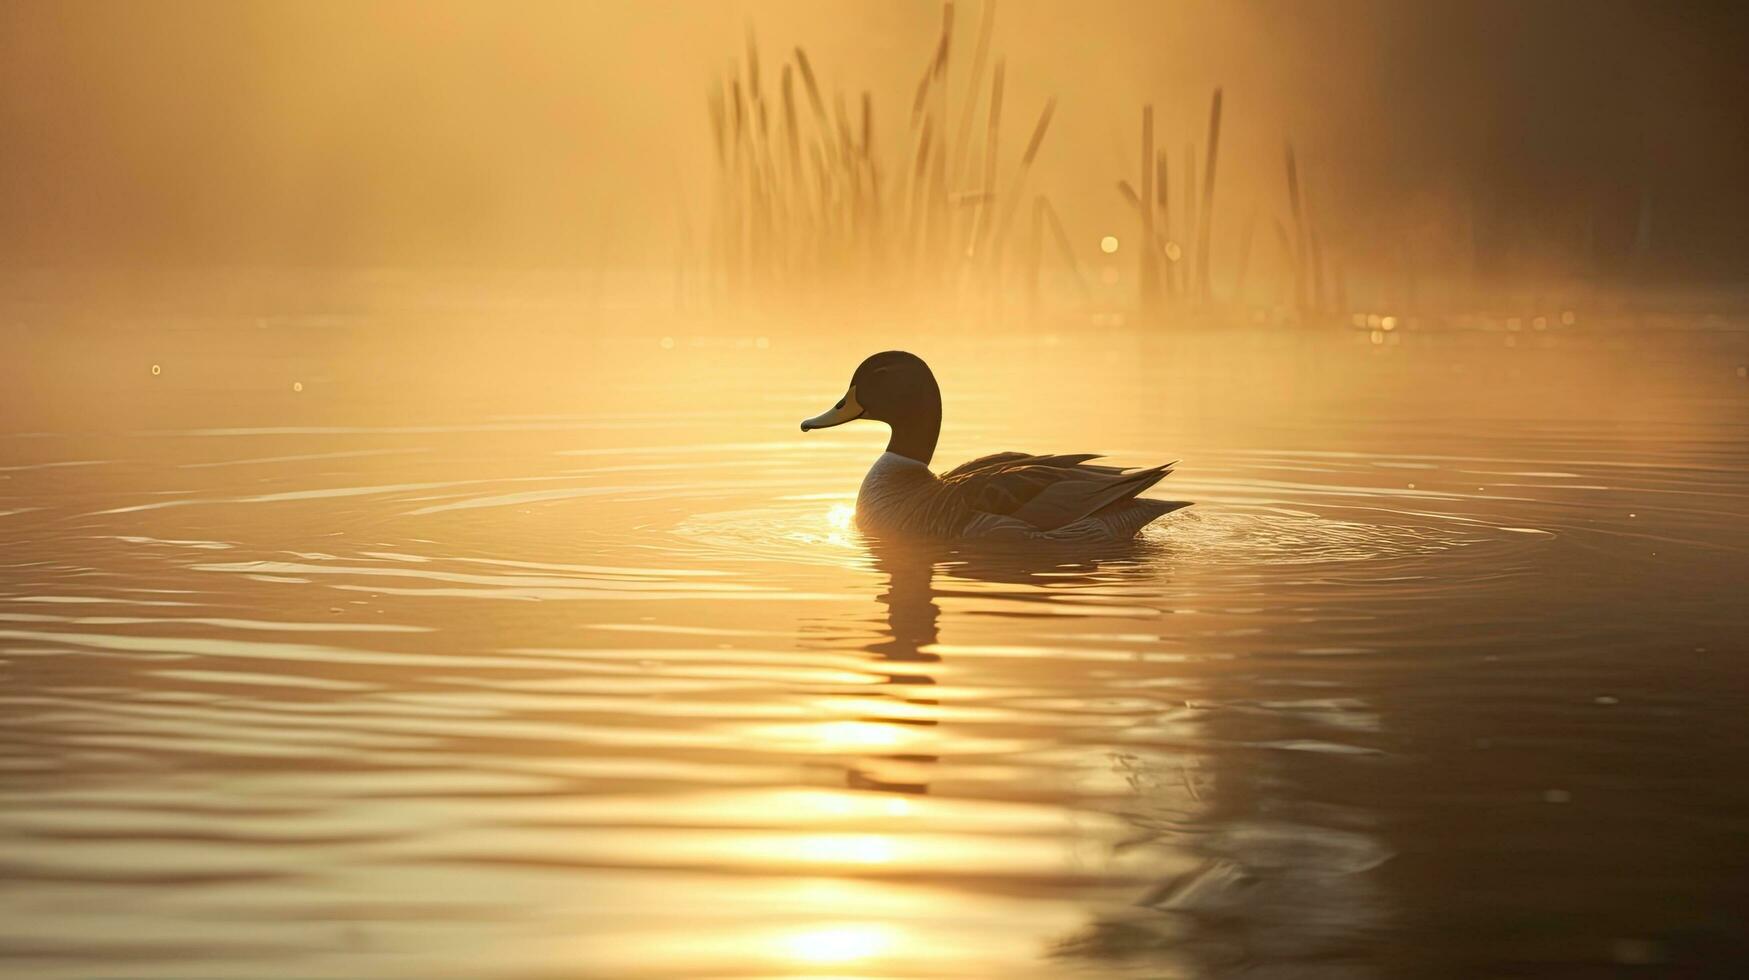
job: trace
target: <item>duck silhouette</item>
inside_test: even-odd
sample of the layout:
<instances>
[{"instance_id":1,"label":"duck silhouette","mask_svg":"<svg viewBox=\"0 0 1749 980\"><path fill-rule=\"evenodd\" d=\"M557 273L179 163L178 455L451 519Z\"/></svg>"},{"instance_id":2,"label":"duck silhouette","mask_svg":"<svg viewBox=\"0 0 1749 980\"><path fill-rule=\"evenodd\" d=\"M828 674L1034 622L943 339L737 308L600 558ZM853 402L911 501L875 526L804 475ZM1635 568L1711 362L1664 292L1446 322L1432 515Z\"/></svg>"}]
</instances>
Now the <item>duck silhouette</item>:
<instances>
[{"instance_id":1,"label":"duck silhouette","mask_svg":"<svg viewBox=\"0 0 1749 980\"><path fill-rule=\"evenodd\" d=\"M1139 497L1171 472L1173 463L1133 469L1094 464L1097 454L1036 455L1020 452L1000 452L974 459L939 475L929 469L942 425L942 401L935 377L923 359L905 351L887 351L870 356L856 369L846 394L834 407L800 424L804 432L863 419L886 422L892 431L888 447L875 461L861 485L857 499L857 523L864 531L924 538L1093 543L1129 540L1149 523L1190 503Z\"/></svg>"}]
</instances>

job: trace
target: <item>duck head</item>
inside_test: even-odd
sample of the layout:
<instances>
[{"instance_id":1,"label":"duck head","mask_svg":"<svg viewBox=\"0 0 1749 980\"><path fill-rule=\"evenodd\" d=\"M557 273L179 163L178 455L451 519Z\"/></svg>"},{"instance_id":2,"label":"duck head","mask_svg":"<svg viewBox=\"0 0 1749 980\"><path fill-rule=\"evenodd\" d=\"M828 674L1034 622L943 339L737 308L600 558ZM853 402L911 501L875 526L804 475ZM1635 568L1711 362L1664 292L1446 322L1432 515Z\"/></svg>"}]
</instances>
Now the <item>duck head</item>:
<instances>
[{"instance_id":1,"label":"duck head","mask_svg":"<svg viewBox=\"0 0 1749 980\"><path fill-rule=\"evenodd\" d=\"M939 389L933 374L922 359L908 352L888 351L869 356L856 370L845 396L832 408L800 424L803 432L839 425L859 418L885 422L893 429L887 450L927 464L932 456L939 434L941 419L941 403Z\"/></svg>"}]
</instances>

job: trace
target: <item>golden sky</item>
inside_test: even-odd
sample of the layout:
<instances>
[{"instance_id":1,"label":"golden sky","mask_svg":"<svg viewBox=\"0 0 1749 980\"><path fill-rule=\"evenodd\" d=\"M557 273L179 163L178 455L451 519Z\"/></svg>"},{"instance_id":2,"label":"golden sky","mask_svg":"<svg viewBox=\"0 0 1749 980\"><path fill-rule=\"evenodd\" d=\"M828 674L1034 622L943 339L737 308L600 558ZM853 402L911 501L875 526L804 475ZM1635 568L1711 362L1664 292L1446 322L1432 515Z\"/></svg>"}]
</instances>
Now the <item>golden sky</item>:
<instances>
[{"instance_id":1,"label":"golden sky","mask_svg":"<svg viewBox=\"0 0 1749 980\"><path fill-rule=\"evenodd\" d=\"M828 88L873 92L880 132L898 138L914 81L934 46L941 8L933 2L282 2L170 1L147 3L7 2L0 9L0 261L23 263L567 264L600 260L662 262L683 216L706 210L709 185L705 90L743 54L747 26L757 29L768 74L794 44L807 45ZM1601 214L1619 235L1634 222L1643 193L1654 196L1660 238L1676 260L1727 272L1741 264L1749 206L1744 17L1723 4L1451 2L1406 4L1381 0L1063 3L1017 0L999 5L993 50L1007 59L1010 110L1023 120L1054 95L1060 110L1037 175L1076 235L1093 236L1123 214L1112 184L1132 168L1140 104L1156 103L1164 147L1200 137L1211 88L1225 86L1228 119L1222 159L1223 202L1276 208L1282 142L1293 139L1336 219L1363 229L1374 216L1439 225L1462 207L1480 206L1504 227L1557 225L1568 211ZM959 36L969 44L982 5L959 4Z\"/></svg>"}]
</instances>

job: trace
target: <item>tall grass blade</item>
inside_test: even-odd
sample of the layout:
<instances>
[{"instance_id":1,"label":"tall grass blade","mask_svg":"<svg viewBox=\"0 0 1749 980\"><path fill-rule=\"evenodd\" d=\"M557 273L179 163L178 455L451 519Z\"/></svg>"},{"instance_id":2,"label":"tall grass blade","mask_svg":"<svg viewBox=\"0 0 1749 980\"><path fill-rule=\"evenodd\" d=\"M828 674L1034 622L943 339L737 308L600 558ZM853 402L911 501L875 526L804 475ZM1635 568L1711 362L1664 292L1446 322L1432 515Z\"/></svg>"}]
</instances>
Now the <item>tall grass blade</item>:
<instances>
[{"instance_id":1,"label":"tall grass blade","mask_svg":"<svg viewBox=\"0 0 1749 980\"><path fill-rule=\"evenodd\" d=\"M1199 299L1206 304L1211 300L1210 277L1210 248L1213 220L1213 210L1222 116L1222 90L1217 87L1212 96L1207 139L1201 217L1198 236L1196 265Z\"/></svg>"}]
</instances>

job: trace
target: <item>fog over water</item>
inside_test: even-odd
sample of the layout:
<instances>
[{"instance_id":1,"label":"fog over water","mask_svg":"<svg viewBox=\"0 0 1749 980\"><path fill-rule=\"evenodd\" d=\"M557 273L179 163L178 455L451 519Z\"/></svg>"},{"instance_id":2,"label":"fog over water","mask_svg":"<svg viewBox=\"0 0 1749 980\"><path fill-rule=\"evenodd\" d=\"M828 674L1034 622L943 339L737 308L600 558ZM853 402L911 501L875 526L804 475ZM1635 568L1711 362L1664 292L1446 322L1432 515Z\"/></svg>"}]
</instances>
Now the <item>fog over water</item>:
<instances>
[{"instance_id":1,"label":"fog over water","mask_svg":"<svg viewBox=\"0 0 1749 980\"><path fill-rule=\"evenodd\" d=\"M1749 646L1749 131L1743 15L1727 4L1270 2L957 4L947 45L937 3L443 3L0 3L0 975L28 977L761 977L1270 978L1730 976L1749 960ZM865 355L895 348L924 358L943 393L936 472L993 452L1096 453L1123 467L1177 466L1148 496L1192 502L1122 544L1033 550L864 532L857 490L889 434L869 418L806 434L797 425L836 403Z\"/></svg>"},{"instance_id":2,"label":"fog over water","mask_svg":"<svg viewBox=\"0 0 1749 980\"><path fill-rule=\"evenodd\" d=\"M682 210L702 221L710 172L704 93L756 29L769 71L796 44L807 47L827 89L873 92L881 138L896 147L917 75L933 52L941 15L934 3L177 3L148 5L9 2L0 6L0 218L7 230L0 256L19 264L567 265L600 260L664 264L672 260ZM1412 240L1438 257L1473 215L1487 263L1569 270L1589 248L1596 262L1665 276L1717 278L1743 272L1749 201L1749 110L1735 94L1749 87L1745 18L1737 4L1275 2L1004 4L998 7L991 50L1007 60L1010 110L1018 120L1057 97L1057 129L1040 158L1036 187L1054 198L1075 238L1093 241L1127 213L1111 186L1133 164L1137 109L1157 102L1165 147L1201 137L1209 90L1221 84L1228 95L1221 199L1234 219L1252 204L1281 209L1280 147L1292 139L1306 163L1310 193L1348 240L1358 269ZM958 35L968 47L982 8L961 3Z\"/></svg>"}]
</instances>

